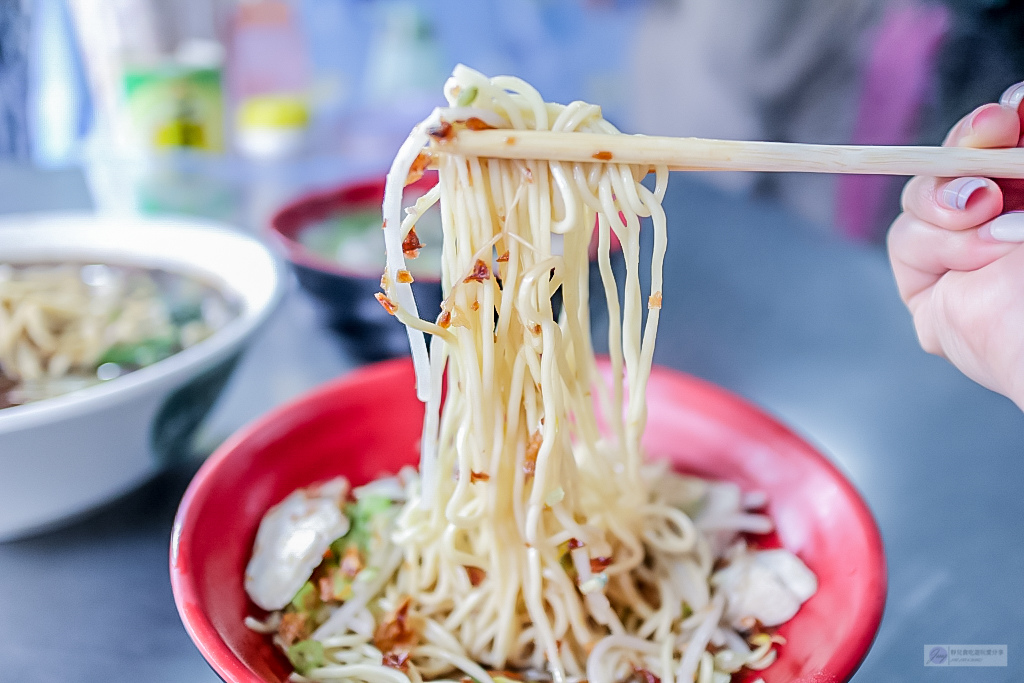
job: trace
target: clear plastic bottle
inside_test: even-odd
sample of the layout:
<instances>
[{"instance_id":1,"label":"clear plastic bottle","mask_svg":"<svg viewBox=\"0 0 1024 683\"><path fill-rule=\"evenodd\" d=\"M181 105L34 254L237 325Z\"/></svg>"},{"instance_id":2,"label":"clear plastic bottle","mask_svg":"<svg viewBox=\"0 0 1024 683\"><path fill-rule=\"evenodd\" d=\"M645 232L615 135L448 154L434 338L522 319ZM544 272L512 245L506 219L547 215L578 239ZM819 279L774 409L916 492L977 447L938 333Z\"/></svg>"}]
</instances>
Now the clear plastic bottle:
<instances>
[{"instance_id":1,"label":"clear plastic bottle","mask_svg":"<svg viewBox=\"0 0 1024 683\"><path fill-rule=\"evenodd\" d=\"M236 141L243 154L263 158L274 158L289 155L299 150L308 122L308 103L311 69L307 46L293 7L283 0L245 0L239 4L231 23L228 47L227 73L229 93L234 110Z\"/></svg>"}]
</instances>

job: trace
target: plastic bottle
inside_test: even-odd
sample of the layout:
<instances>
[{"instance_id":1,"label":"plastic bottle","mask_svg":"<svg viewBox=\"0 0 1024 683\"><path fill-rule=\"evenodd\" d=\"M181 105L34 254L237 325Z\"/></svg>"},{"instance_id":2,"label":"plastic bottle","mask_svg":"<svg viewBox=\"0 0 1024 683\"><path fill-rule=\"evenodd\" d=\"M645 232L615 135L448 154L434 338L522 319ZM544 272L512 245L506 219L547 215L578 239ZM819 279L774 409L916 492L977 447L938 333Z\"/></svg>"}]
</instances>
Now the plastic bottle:
<instances>
[{"instance_id":1,"label":"plastic bottle","mask_svg":"<svg viewBox=\"0 0 1024 683\"><path fill-rule=\"evenodd\" d=\"M245 0L239 4L231 24L228 51L227 71L229 92L235 108L236 138L240 150L248 155L264 158L286 156L300 150L309 119L308 98L311 72L307 47L292 6L282 0Z\"/></svg>"}]
</instances>

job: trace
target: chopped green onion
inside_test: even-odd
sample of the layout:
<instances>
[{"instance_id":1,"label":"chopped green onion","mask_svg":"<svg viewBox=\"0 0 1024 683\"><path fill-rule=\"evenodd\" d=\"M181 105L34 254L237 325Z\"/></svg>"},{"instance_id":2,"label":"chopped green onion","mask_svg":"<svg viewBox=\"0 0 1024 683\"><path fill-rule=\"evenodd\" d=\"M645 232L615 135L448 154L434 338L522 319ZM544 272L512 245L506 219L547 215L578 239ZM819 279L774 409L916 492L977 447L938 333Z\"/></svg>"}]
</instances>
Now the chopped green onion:
<instances>
[{"instance_id":1,"label":"chopped green onion","mask_svg":"<svg viewBox=\"0 0 1024 683\"><path fill-rule=\"evenodd\" d=\"M604 589L608 582L608 575L602 572L592 576L584 582L580 584L580 591L585 594L591 593Z\"/></svg>"},{"instance_id":2,"label":"chopped green onion","mask_svg":"<svg viewBox=\"0 0 1024 683\"><path fill-rule=\"evenodd\" d=\"M383 531L383 526L380 521L386 513L390 513L394 507L392 500L386 496L371 494L363 497L357 501L346 506L345 511L351 523L350 529L346 536L332 544L332 549L339 557L343 556L345 546L352 542L356 543L364 555L368 554L370 541L375 531Z\"/></svg>"},{"instance_id":3,"label":"chopped green onion","mask_svg":"<svg viewBox=\"0 0 1024 683\"><path fill-rule=\"evenodd\" d=\"M354 504L359 511L360 516L367 521L378 514L389 511L393 505L392 501L389 497L378 494L370 494L364 496Z\"/></svg>"},{"instance_id":4,"label":"chopped green onion","mask_svg":"<svg viewBox=\"0 0 1024 683\"><path fill-rule=\"evenodd\" d=\"M174 339L170 337L162 337L149 339L133 344L125 344L121 343L111 346L101 357L97 362L97 366L107 363L114 363L121 366L146 366L173 355L176 344Z\"/></svg>"},{"instance_id":5,"label":"chopped green onion","mask_svg":"<svg viewBox=\"0 0 1024 683\"><path fill-rule=\"evenodd\" d=\"M364 583L370 582L379 575L379 569L375 567L366 567L357 574L353 582Z\"/></svg>"},{"instance_id":6,"label":"chopped green onion","mask_svg":"<svg viewBox=\"0 0 1024 683\"><path fill-rule=\"evenodd\" d=\"M297 611L308 611L314 608L318 600L317 591L315 586L311 581L307 581L299 590L292 599L291 604Z\"/></svg>"},{"instance_id":7,"label":"chopped green onion","mask_svg":"<svg viewBox=\"0 0 1024 683\"><path fill-rule=\"evenodd\" d=\"M334 573L332 585L333 596L336 600L345 601L352 597L352 581L339 571Z\"/></svg>"},{"instance_id":8,"label":"chopped green onion","mask_svg":"<svg viewBox=\"0 0 1024 683\"><path fill-rule=\"evenodd\" d=\"M315 640L303 640L295 643L288 649L287 654L289 660L297 673L304 676L308 674L311 670L326 665L326 658L323 646L321 643Z\"/></svg>"},{"instance_id":9,"label":"chopped green onion","mask_svg":"<svg viewBox=\"0 0 1024 683\"><path fill-rule=\"evenodd\" d=\"M569 552L569 542L567 541L562 543L558 547L560 564L570 578L574 581L576 581L578 574Z\"/></svg>"},{"instance_id":10,"label":"chopped green onion","mask_svg":"<svg viewBox=\"0 0 1024 683\"><path fill-rule=\"evenodd\" d=\"M564 490L560 487L559 487L545 494L544 502L549 506L554 506L563 500L565 496Z\"/></svg>"},{"instance_id":11,"label":"chopped green onion","mask_svg":"<svg viewBox=\"0 0 1024 683\"><path fill-rule=\"evenodd\" d=\"M478 88L475 86L471 86L461 91L456 102L456 106L464 107L465 106L470 106L475 100L478 94Z\"/></svg>"}]
</instances>

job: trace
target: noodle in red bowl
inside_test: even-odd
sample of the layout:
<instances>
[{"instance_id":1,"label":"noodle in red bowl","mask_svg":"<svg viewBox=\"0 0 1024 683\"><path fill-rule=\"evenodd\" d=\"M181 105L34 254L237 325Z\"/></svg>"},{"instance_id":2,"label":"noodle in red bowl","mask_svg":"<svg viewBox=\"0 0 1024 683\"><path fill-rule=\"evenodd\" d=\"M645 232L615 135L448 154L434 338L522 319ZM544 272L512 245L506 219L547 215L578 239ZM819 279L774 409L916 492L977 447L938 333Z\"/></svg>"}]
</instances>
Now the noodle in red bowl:
<instances>
[{"instance_id":1,"label":"noodle in red bowl","mask_svg":"<svg viewBox=\"0 0 1024 683\"><path fill-rule=\"evenodd\" d=\"M256 532L265 513L295 490L344 475L354 487L417 462L424 408L415 395L412 364L405 360L373 365L330 383L277 410L233 437L205 463L186 492L173 527L170 566L174 598L186 629L213 669L228 682L286 681L294 668L268 637L245 626L246 617L262 613L248 598L243 583ZM800 558L817 578L817 591L791 619L772 631L780 639L775 662L762 671L740 670L733 681L848 681L864 657L880 624L886 593L885 559L880 535L868 509L851 484L824 456L776 420L719 387L665 368L654 367L647 390L648 420L642 444L650 459L666 459L675 470L713 480L735 482L742 490L764 492L774 532L747 537L753 548L783 547Z\"/></svg>"}]
</instances>

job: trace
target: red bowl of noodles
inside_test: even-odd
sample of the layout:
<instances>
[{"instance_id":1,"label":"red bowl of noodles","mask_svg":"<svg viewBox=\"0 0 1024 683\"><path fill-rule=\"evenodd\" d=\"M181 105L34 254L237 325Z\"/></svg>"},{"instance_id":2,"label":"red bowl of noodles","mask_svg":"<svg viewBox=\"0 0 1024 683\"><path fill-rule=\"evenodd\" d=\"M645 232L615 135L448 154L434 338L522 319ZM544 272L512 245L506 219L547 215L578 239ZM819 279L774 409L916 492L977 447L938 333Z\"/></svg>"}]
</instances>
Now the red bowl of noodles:
<instances>
[{"instance_id":1,"label":"red bowl of noodles","mask_svg":"<svg viewBox=\"0 0 1024 683\"><path fill-rule=\"evenodd\" d=\"M216 673L231 683L285 682L292 668L266 637L248 629L242 621L255 610L243 589L243 574L263 513L296 489L343 474L356 486L417 461L423 408L414 395L412 362L399 360L373 365L331 382L278 409L232 437L205 463L187 490L175 520L171 543L170 570L176 606L188 632ZM775 533L758 539L757 545L782 546L797 554L818 578L818 592L776 631L786 639L776 662L763 671L735 675L734 680L764 679L765 683L847 681L864 658L879 626L886 596L886 572L882 541L871 514L854 488L825 457L779 422L727 391L676 371L654 367L647 390L649 417L643 446L652 458L668 458L679 471L737 483L745 490L763 490L769 497L767 512L777 525Z\"/></svg>"}]
</instances>

